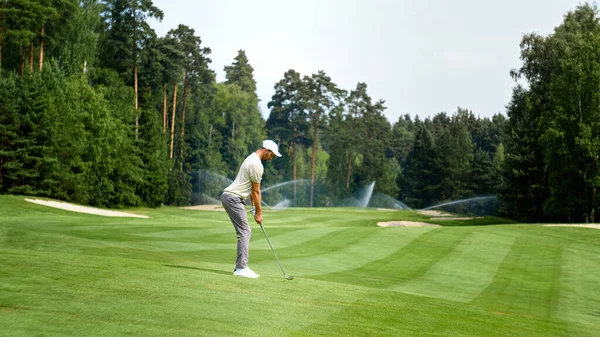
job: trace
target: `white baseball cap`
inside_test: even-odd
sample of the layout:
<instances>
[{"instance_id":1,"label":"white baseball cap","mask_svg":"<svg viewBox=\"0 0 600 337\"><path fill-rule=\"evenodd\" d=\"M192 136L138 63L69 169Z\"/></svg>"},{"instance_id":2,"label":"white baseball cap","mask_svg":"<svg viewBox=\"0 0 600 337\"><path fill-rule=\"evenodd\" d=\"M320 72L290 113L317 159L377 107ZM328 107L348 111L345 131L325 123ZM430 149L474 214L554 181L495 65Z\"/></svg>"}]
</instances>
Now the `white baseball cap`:
<instances>
[{"instance_id":1,"label":"white baseball cap","mask_svg":"<svg viewBox=\"0 0 600 337\"><path fill-rule=\"evenodd\" d=\"M270 140L264 140L262 144L262 147L267 149L273 152L277 157L281 157L282 156L278 151L278 146L274 141Z\"/></svg>"}]
</instances>

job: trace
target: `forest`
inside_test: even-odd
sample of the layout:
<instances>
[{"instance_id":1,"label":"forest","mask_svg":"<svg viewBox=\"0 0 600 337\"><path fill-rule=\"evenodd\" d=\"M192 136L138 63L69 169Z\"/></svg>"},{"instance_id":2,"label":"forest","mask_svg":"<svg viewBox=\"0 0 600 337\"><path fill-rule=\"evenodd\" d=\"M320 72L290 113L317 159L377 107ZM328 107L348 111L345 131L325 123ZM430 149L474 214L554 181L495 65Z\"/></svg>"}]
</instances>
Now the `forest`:
<instances>
[{"instance_id":1,"label":"forest","mask_svg":"<svg viewBox=\"0 0 600 337\"><path fill-rule=\"evenodd\" d=\"M274 86L267 112L261 113L251 61L241 48L224 69L226 81L218 82L211 66L211 48L203 43L200 33L182 23L159 37L149 23L150 19L162 20L165 14L149 0L0 0L0 194L33 195L106 208L184 206L212 200L234 178L241 162L267 138L277 142L283 156L266 164L262 188L292 182L270 200L278 201L285 193L292 206L312 207L341 206L371 185L375 194L415 209L455 200L486 197L487 203L464 205L459 211L492 213L525 222L594 222L600 202L600 26L597 6L585 2L565 14L562 23L548 36L525 32L520 43L520 68L505 70L514 80L513 93L505 112L486 119L465 107L424 118L405 114L392 122L385 117L386 100L371 98L366 82L358 82L354 88L340 88L324 69L309 75L289 69Z\"/></svg>"}]
</instances>

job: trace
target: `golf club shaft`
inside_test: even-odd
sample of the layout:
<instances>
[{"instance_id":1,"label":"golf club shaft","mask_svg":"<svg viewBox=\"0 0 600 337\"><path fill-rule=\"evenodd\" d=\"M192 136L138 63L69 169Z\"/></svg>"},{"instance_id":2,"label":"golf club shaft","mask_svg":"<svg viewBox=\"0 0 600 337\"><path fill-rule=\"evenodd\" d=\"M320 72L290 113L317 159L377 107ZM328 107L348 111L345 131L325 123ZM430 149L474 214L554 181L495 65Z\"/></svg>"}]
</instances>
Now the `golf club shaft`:
<instances>
[{"instance_id":1,"label":"golf club shaft","mask_svg":"<svg viewBox=\"0 0 600 337\"><path fill-rule=\"evenodd\" d=\"M262 223L259 223L260 226L268 242L271 249L274 254L279 265L285 277L287 278L287 275L286 275L284 270L273 247L263 226Z\"/></svg>"}]
</instances>

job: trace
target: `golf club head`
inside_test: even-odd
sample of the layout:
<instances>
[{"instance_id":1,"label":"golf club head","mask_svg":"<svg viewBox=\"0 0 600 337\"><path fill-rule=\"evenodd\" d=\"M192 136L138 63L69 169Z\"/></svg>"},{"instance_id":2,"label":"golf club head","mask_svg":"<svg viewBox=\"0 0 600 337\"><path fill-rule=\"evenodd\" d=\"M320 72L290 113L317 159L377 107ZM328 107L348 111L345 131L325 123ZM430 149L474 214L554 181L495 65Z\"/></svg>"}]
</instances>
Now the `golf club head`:
<instances>
[{"instance_id":1,"label":"golf club head","mask_svg":"<svg viewBox=\"0 0 600 337\"><path fill-rule=\"evenodd\" d=\"M285 278L288 280L293 280L294 278L294 277L290 275L291 276L285 275Z\"/></svg>"}]
</instances>

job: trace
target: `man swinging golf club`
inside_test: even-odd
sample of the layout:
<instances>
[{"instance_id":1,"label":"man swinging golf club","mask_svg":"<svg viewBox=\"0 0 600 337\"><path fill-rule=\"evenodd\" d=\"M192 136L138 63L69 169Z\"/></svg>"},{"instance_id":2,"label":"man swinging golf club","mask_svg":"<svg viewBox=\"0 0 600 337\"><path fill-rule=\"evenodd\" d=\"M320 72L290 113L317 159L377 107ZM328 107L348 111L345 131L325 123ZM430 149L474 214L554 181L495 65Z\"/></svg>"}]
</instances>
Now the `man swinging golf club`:
<instances>
[{"instance_id":1,"label":"man swinging golf club","mask_svg":"<svg viewBox=\"0 0 600 337\"><path fill-rule=\"evenodd\" d=\"M264 169L261 161L268 161L274 158L274 156L281 157L281 155L278 151L278 146L273 140L264 140L261 148L248 156L241 165L235 180L225 189L222 195L222 203L237 233L237 252L236 267L233 273L235 276L239 276L251 278L257 278L261 276L257 274L248 267L248 256L251 231L245 207L246 205L245 199L250 196L252 204L255 209L254 218L257 223L262 223L262 214L260 185Z\"/></svg>"}]
</instances>

